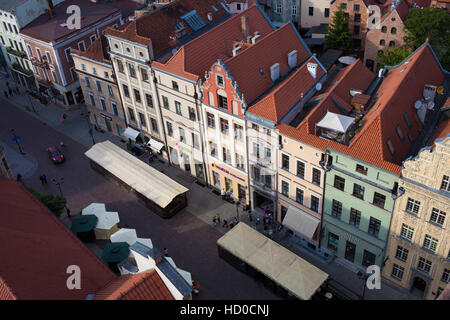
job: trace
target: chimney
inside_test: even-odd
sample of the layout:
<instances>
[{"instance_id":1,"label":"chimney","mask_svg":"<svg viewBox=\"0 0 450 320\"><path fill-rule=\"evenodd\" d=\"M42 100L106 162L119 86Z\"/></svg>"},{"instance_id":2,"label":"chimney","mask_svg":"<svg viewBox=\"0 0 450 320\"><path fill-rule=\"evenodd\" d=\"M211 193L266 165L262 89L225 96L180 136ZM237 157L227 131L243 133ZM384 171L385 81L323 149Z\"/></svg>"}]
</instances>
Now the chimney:
<instances>
[{"instance_id":1,"label":"chimney","mask_svg":"<svg viewBox=\"0 0 450 320\"><path fill-rule=\"evenodd\" d=\"M237 43L235 43L233 47L233 48L232 52L233 56L237 56L235 55L240 51L242 47Z\"/></svg>"},{"instance_id":2,"label":"chimney","mask_svg":"<svg viewBox=\"0 0 450 320\"><path fill-rule=\"evenodd\" d=\"M135 10L135 14L134 15L136 19L137 19L147 14L148 12L149 14L149 9L142 9L138 10Z\"/></svg>"},{"instance_id":3,"label":"chimney","mask_svg":"<svg viewBox=\"0 0 450 320\"><path fill-rule=\"evenodd\" d=\"M288 55L288 64L291 69L295 67L297 64L297 50L292 50Z\"/></svg>"},{"instance_id":4,"label":"chimney","mask_svg":"<svg viewBox=\"0 0 450 320\"><path fill-rule=\"evenodd\" d=\"M54 13L53 9L53 5L52 0L46 0L47 4L47 6L50 17L53 17Z\"/></svg>"},{"instance_id":5,"label":"chimney","mask_svg":"<svg viewBox=\"0 0 450 320\"><path fill-rule=\"evenodd\" d=\"M270 67L270 72L271 80L274 82L279 78L280 74L280 65L278 62Z\"/></svg>"},{"instance_id":6,"label":"chimney","mask_svg":"<svg viewBox=\"0 0 450 320\"><path fill-rule=\"evenodd\" d=\"M245 15L244 15L242 16L241 17L241 28L242 34L245 40L249 34L249 17Z\"/></svg>"},{"instance_id":7,"label":"chimney","mask_svg":"<svg viewBox=\"0 0 450 320\"><path fill-rule=\"evenodd\" d=\"M317 69L318 65L314 63L308 63L307 66L307 68L309 72L314 79L316 79L317 73Z\"/></svg>"}]
</instances>

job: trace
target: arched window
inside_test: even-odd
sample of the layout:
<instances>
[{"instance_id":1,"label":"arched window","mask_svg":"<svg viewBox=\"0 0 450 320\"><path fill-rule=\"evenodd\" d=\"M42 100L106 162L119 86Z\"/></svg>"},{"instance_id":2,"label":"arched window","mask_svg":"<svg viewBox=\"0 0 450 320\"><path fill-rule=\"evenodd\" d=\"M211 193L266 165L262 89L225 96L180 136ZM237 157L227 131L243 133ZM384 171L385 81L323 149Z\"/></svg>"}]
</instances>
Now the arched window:
<instances>
[{"instance_id":1,"label":"arched window","mask_svg":"<svg viewBox=\"0 0 450 320\"><path fill-rule=\"evenodd\" d=\"M385 26L383 26L381 30L383 33L387 33L387 27Z\"/></svg>"},{"instance_id":2,"label":"arched window","mask_svg":"<svg viewBox=\"0 0 450 320\"><path fill-rule=\"evenodd\" d=\"M390 41L389 43L389 47L395 47L395 41Z\"/></svg>"},{"instance_id":3,"label":"arched window","mask_svg":"<svg viewBox=\"0 0 450 320\"><path fill-rule=\"evenodd\" d=\"M396 34L396 30L397 31L395 27L394 27L392 28L391 29L391 34Z\"/></svg>"},{"instance_id":4,"label":"arched window","mask_svg":"<svg viewBox=\"0 0 450 320\"><path fill-rule=\"evenodd\" d=\"M382 46L385 46L385 40L381 39L383 40L380 40L379 44Z\"/></svg>"}]
</instances>

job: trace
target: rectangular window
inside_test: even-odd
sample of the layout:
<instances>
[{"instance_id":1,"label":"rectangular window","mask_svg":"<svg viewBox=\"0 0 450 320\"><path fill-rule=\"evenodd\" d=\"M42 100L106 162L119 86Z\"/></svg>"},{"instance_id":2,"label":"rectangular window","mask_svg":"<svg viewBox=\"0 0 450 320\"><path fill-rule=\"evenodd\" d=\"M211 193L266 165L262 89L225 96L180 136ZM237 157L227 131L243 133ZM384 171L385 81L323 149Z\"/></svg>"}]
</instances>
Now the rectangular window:
<instances>
[{"instance_id":1,"label":"rectangular window","mask_svg":"<svg viewBox=\"0 0 450 320\"><path fill-rule=\"evenodd\" d=\"M347 4L346 3L342 3L341 6L342 9L345 10L347 9Z\"/></svg>"},{"instance_id":2,"label":"rectangular window","mask_svg":"<svg viewBox=\"0 0 450 320\"><path fill-rule=\"evenodd\" d=\"M409 250L404 248L400 246L397 246L397 248L396 252L395 257L400 260L406 262L408 257L409 251Z\"/></svg>"},{"instance_id":3,"label":"rectangular window","mask_svg":"<svg viewBox=\"0 0 450 320\"><path fill-rule=\"evenodd\" d=\"M354 25L353 32L354 35L358 35L360 32L360 26L358 25Z\"/></svg>"},{"instance_id":4,"label":"rectangular window","mask_svg":"<svg viewBox=\"0 0 450 320\"><path fill-rule=\"evenodd\" d=\"M179 87L177 82L176 81L172 81L172 86L173 90L179 91Z\"/></svg>"},{"instance_id":5,"label":"rectangular window","mask_svg":"<svg viewBox=\"0 0 450 320\"><path fill-rule=\"evenodd\" d=\"M237 152L236 154L236 167L240 169L244 170L244 158L243 156L238 154Z\"/></svg>"},{"instance_id":6,"label":"rectangular window","mask_svg":"<svg viewBox=\"0 0 450 320\"><path fill-rule=\"evenodd\" d=\"M264 157L266 161L271 162L271 149L266 147L265 148Z\"/></svg>"},{"instance_id":7,"label":"rectangular window","mask_svg":"<svg viewBox=\"0 0 450 320\"><path fill-rule=\"evenodd\" d=\"M330 12L329 8L325 8L324 13L324 17L329 17L329 12Z\"/></svg>"},{"instance_id":8,"label":"rectangular window","mask_svg":"<svg viewBox=\"0 0 450 320\"><path fill-rule=\"evenodd\" d=\"M375 265L375 261L376 255L369 251L365 250L364 249L363 256L362 265L366 267L373 265Z\"/></svg>"},{"instance_id":9,"label":"rectangular window","mask_svg":"<svg viewBox=\"0 0 450 320\"><path fill-rule=\"evenodd\" d=\"M405 224L402 224L401 232L401 236L404 238L410 240L408 241L412 241L413 236L414 232L414 228L411 227Z\"/></svg>"},{"instance_id":10,"label":"rectangular window","mask_svg":"<svg viewBox=\"0 0 450 320\"><path fill-rule=\"evenodd\" d=\"M363 199L364 197L365 188L364 187L360 185L355 183L353 189L353 196L354 196L360 199Z\"/></svg>"},{"instance_id":11,"label":"rectangular window","mask_svg":"<svg viewBox=\"0 0 450 320\"><path fill-rule=\"evenodd\" d=\"M444 269L441 279L441 281L447 283L449 282L450 270L448 269Z\"/></svg>"},{"instance_id":12,"label":"rectangular window","mask_svg":"<svg viewBox=\"0 0 450 320\"><path fill-rule=\"evenodd\" d=\"M189 112L189 119L192 121L196 121L196 113L194 108L190 107L188 108Z\"/></svg>"},{"instance_id":13,"label":"rectangular window","mask_svg":"<svg viewBox=\"0 0 450 320\"><path fill-rule=\"evenodd\" d=\"M215 118L214 114L208 113L207 114L207 120L208 126L209 128L213 128L214 130L215 126Z\"/></svg>"},{"instance_id":14,"label":"rectangular window","mask_svg":"<svg viewBox=\"0 0 450 320\"><path fill-rule=\"evenodd\" d=\"M282 9L282 5L280 2L276 4L276 13L281 14Z\"/></svg>"},{"instance_id":15,"label":"rectangular window","mask_svg":"<svg viewBox=\"0 0 450 320\"><path fill-rule=\"evenodd\" d=\"M136 78L136 74L134 65L129 63L127 63L129 73L130 77Z\"/></svg>"},{"instance_id":16,"label":"rectangular window","mask_svg":"<svg viewBox=\"0 0 450 320\"><path fill-rule=\"evenodd\" d=\"M140 111L138 114L139 114L140 124L144 127L146 127L146 122L144 114L143 115Z\"/></svg>"},{"instance_id":17,"label":"rectangular window","mask_svg":"<svg viewBox=\"0 0 450 320\"><path fill-rule=\"evenodd\" d=\"M130 98L130 95L129 90L127 86L123 84L123 88L124 94L125 97Z\"/></svg>"},{"instance_id":18,"label":"rectangular window","mask_svg":"<svg viewBox=\"0 0 450 320\"><path fill-rule=\"evenodd\" d=\"M353 208L352 209L351 207L350 212L349 224L359 228L361 217L361 213L360 211Z\"/></svg>"},{"instance_id":19,"label":"rectangular window","mask_svg":"<svg viewBox=\"0 0 450 320\"><path fill-rule=\"evenodd\" d=\"M101 103L102 109L105 111L107 111L106 103L104 98L102 97L99 98L99 99Z\"/></svg>"},{"instance_id":20,"label":"rectangular window","mask_svg":"<svg viewBox=\"0 0 450 320\"><path fill-rule=\"evenodd\" d=\"M95 34L90 36L90 40L91 44L96 40L96 35Z\"/></svg>"},{"instance_id":21,"label":"rectangular window","mask_svg":"<svg viewBox=\"0 0 450 320\"><path fill-rule=\"evenodd\" d=\"M296 188L296 202L297 202L303 205L304 197L304 191L298 188Z\"/></svg>"},{"instance_id":22,"label":"rectangular window","mask_svg":"<svg viewBox=\"0 0 450 320\"><path fill-rule=\"evenodd\" d=\"M289 197L289 184L287 182L283 181L282 182L282 194L287 197Z\"/></svg>"},{"instance_id":23,"label":"rectangular window","mask_svg":"<svg viewBox=\"0 0 450 320\"><path fill-rule=\"evenodd\" d=\"M232 180L228 178L225 178L225 189L227 193L233 193L232 182Z\"/></svg>"},{"instance_id":24,"label":"rectangular window","mask_svg":"<svg viewBox=\"0 0 450 320\"><path fill-rule=\"evenodd\" d=\"M234 125L235 139L238 141L243 141L243 127L241 125L235 124Z\"/></svg>"},{"instance_id":25,"label":"rectangular window","mask_svg":"<svg viewBox=\"0 0 450 320\"><path fill-rule=\"evenodd\" d=\"M128 107L129 116L131 121L136 122L135 115L133 109L129 108Z\"/></svg>"},{"instance_id":26,"label":"rectangular window","mask_svg":"<svg viewBox=\"0 0 450 320\"><path fill-rule=\"evenodd\" d=\"M412 124L409 118L407 113L405 112L403 115L403 117L409 129L410 128L412 127Z\"/></svg>"},{"instance_id":27,"label":"rectangular window","mask_svg":"<svg viewBox=\"0 0 450 320\"><path fill-rule=\"evenodd\" d=\"M143 81L148 82L148 74L146 70L141 68L140 71L141 69L141 76Z\"/></svg>"},{"instance_id":28,"label":"rectangular window","mask_svg":"<svg viewBox=\"0 0 450 320\"><path fill-rule=\"evenodd\" d=\"M108 84L107 87L108 93L110 97L113 97L114 95L113 91L112 86Z\"/></svg>"},{"instance_id":29,"label":"rectangular window","mask_svg":"<svg viewBox=\"0 0 450 320\"><path fill-rule=\"evenodd\" d=\"M282 154L282 169L289 171L289 160L290 160L288 155L284 154Z\"/></svg>"},{"instance_id":30,"label":"rectangular window","mask_svg":"<svg viewBox=\"0 0 450 320\"><path fill-rule=\"evenodd\" d=\"M252 124L252 129L258 132L259 130L259 126L253 123Z\"/></svg>"},{"instance_id":31,"label":"rectangular window","mask_svg":"<svg viewBox=\"0 0 450 320\"><path fill-rule=\"evenodd\" d=\"M418 266L417 268L420 270L425 271L423 272L429 273L429 272L431 269L432 262L422 257L419 257Z\"/></svg>"},{"instance_id":32,"label":"rectangular window","mask_svg":"<svg viewBox=\"0 0 450 320\"><path fill-rule=\"evenodd\" d=\"M314 7L309 7L308 10L309 16L313 16L314 14Z\"/></svg>"},{"instance_id":33,"label":"rectangular window","mask_svg":"<svg viewBox=\"0 0 450 320\"><path fill-rule=\"evenodd\" d=\"M146 99L147 106L150 108L153 108L154 107L152 97L151 95L146 93L145 95Z\"/></svg>"},{"instance_id":34,"label":"rectangular window","mask_svg":"<svg viewBox=\"0 0 450 320\"><path fill-rule=\"evenodd\" d=\"M228 120L221 118L220 119L220 125L221 131L223 134L228 135L229 128L228 121Z\"/></svg>"},{"instance_id":35,"label":"rectangular window","mask_svg":"<svg viewBox=\"0 0 450 320\"><path fill-rule=\"evenodd\" d=\"M297 15L297 7L296 5L292 5L291 14L294 19Z\"/></svg>"},{"instance_id":36,"label":"rectangular window","mask_svg":"<svg viewBox=\"0 0 450 320\"><path fill-rule=\"evenodd\" d=\"M141 99L139 90L135 89L133 89L134 93L135 99L136 102L141 103Z\"/></svg>"},{"instance_id":37,"label":"rectangular window","mask_svg":"<svg viewBox=\"0 0 450 320\"><path fill-rule=\"evenodd\" d=\"M379 207L384 209L386 197L383 195L376 192L374 193L373 204Z\"/></svg>"},{"instance_id":38,"label":"rectangular window","mask_svg":"<svg viewBox=\"0 0 450 320\"><path fill-rule=\"evenodd\" d=\"M163 106L165 109L169 109L169 102L167 97L166 96L162 96Z\"/></svg>"},{"instance_id":39,"label":"rectangular window","mask_svg":"<svg viewBox=\"0 0 450 320\"><path fill-rule=\"evenodd\" d=\"M381 223L381 221L375 218L371 217L370 216L368 231L368 233L376 237L378 237L380 229Z\"/></svg>"},{"instance_id":40,"label":"rectangular window","mask_svg":"<svg viewBox=\"0 0 450 320\"><path fill-rule=\"evenodd\" d=\"M316 212L318 212L319 208L319 198L315 197L316 196L311 196L311 205L310 209Z\"/></svg>"},{"instance_id":41,"label":"rectangular window","mask_svg":"<svg viewBox=\"0 0 450 320\"><path fill-rule=\"evenodd\" d=\"M338 189L343 191L345 186L345 179L339 176L335 175L334 183L334 187Z\"/></svg>"},{"instance_id":42,"label":"rectangular window","mask_svg":"<svg viewBox=\"0 0 450 320\"><path fill-rule=\"evenodd\" d=\"M179 132L180 140L181 142L185 142L186 138L185 139L185 134L184 129L179 127Z\"/></svg>"},{"instance_id":43,"label":"rectangular window","mask_svg":"<svg viewBox=\"0 0 450 320\"><path fill-rule=\"evenodd\" d=\"M71 62L71 47L67 48L64 50L67 62ZM39 49L37 48L36 48L37 50Z\"/></svg>"},{"instance_id":44,"label":"rectangular window","mask_svg":"<svg viewBox=\"0 0 450 320\"><path fill-rule=\"evenodd\" d=\"M361 173L359 174L367 175L367 171L368 171L367 167L362 166L364 165L357 164L356 167L356 172Z\"/></svg>"},{"instance_id":45,"label":"rectangular window","mask_svg":"<svg viewBox=\"0 0 450 320\"><path fill-rule=\"evenodd\" d=\"M427 249L433 252L435 252L437 247L438 241L438 239L434 238L429 235L426 235L424 239L423 248Z\"/></svg>"},{"instance_id":46,"label":"rectangular window","mask_svg":"<svg viewBox=\"0 0 450 320\"><path fill-rule=\"evenodd\" d=\"M228 148L223 147L223 161L227 163L227 164L231 164L231 157L230 150L226 149Z\"/></svg>"},{"instance_id":47,"label":"rectangular window","mask_svg":"<svg viewBox=\"0 0 450 320\"><path fill-rule=\"evenodd\" d=\"M316 185L320 186L321 175L321 171L319 169L313 168L312 171L312 183L316 184Z\"/></svg>"},{"instance_id":48,"label":"rectangular window","mask_svg":"<svg viewBox=\"0 0 450 320\"><path fill-rule=\"evenodd\" d=\"M396 127L396 131L401 141L405 140L404 139L404 135L402 131L400 126L398 124Z\"/></svg>"},{"instance_id":49,"label":"rectangular window","mask_svg":"<svg viewBox=\"0 0 450 320\"><path fill-rule=\"evenodd\" d=\"M100 82L96 80L96 87L98 92L102 92L101 82L100 84Z\"/></svg>"},{"instance_id":50,"label":"rectangular window","mask_svg":"<svg viewBox=\"0 0 450 320\"><path fill-rule=\"evenodd\" d=\"M84 80L85 80L85 84L87 88L91 88L90 81L88 77L85 77Z\"/></svg>"},{"instance_id":51,"label":"rectangular window","mask_svg":"<svg viewBox=\"0 0 450 320\"><path fill-rule=\"evenodd\" d=\"M47 62L48 61L50 63L52 63L52 61L50 53L46 51Z\"/></svg>"},{"instance_id":52,"label":"rectangular window","mask_svg":"<svg viewBox=\"0 0 450 320\"><path fill-rule=\"evenodd\" d=\"M405 269L402 267L396 264L393 264L393 268L392 271L391 276L399 280L403 280L402 279L404 272Z\"/></svg>"},{"instance_id":53,"label":"rectangular window","mask_svg":"<svg viewBox=\"0 0 450 320\"><path fill-rule=\"evenodd\" d=\"M223 87L224 87L224 78L222 76L218 75L216 75L216 82L218 86Z\"/></svg>"},{"instance_id":54,"label":"rectangular window","mask_svg":"<svg viewBox=\"0 0 450 320\"><path fill-rule=\"evenodd\" d=\"M445 225L444 224L446 213L442 211L435 208L434 209L433 207L431 216L429 221L437 224L441 226Z\"/></svg>"},{"instance_id":55,"label":"rectangular window","mask_svg":"<svg viewBox=\"0 0 450 320\"><path fill-rule=\"evenodd\" d=\"M264 184L267 188L271 188L272 186L272 177L269 175L265 175Z\"/></svg>"},{"instance_id":56,"label":"rectangular window","mask_svg":"<svg viewBox=\"0 0 450 320\"><path fill-rule=\"evenodd\" d=\"M170 137L173 137L173 130L172 123L171 123L167 121L166 120L167 132Z\"/></svg>"},{"instance_id":57,"label":"rectangular window","mask_svg":"<svg viewBox=\"0 0 450 320\"><path fill-rule=\"evenodd\" d=\"M353 243L349 241L346 241L345 255L344 258L352 262L354 262L354 260L356 249L356 244Z\"/></svg>"},{"instance_id":58,"label":"rectangular window","mask_svg":"<svg viewBox=\"0 0 450 320\"><path fill-rule=\"evenodd\" d=\"M259 144L258 144L254 142L253 143L253 155L257 157L259 160L260 156L260 151Z\"/></svg>"},{"instance_id":59,"label":"rectangular window","mask_svg":"<svg viewBox=\"0 0 450 320\"><path fill-rule=\"evenodd\" d=\"M175 106L175 110L178 115L182 115L181 104L180 102L176 101L174 101Z\"/></svg>"},{"instance_id":60,"label":"rectangular window","mask_svg":"<svg viewBox=\"0 0 450 320\"><path fill-rule=\"evenodd\" d=\"M302 177L300 178L304 179L305 173L305 163L301 161L297 160L297 176Z\"/></svg>"},{"instance_id":61,"label":"rectangular window","mask_svg":"<svg viewBox=\"0 0 450 320\"><path fill-rule=\"evenodd\" d=\"M360 5L359 4L355 4L354 7L354 11L359 11L360 9Z\"/></svg>"},{"instance_id":62,"label":"rectangular window","mask_svg":"<svg viewBox=\"0 0 450 320\"><path fill-rule=\"evenodd\" d=\"M111 102L111 106L114 114L116 116L118 116L118 111L117 104L115 102Z\"/></svg>"},{"instance_id":63,"label":"rectangular window","mask_svg":"<svg viewBox=\"0 0 450 320\"><path fill-rule=\"evenodd\" d=\"M332 216L338 219L342 218L341 217L342 211L342 202L340 202L336 200L333 199L332 202Z\"/></svg>"},{"instance_id":64,"label":"rectangular window","mask_svg":"<svg viewBox=\"0 0 450 320\"><path fill-rule=\"evenodd\" d=\"M158 129L157 122L154 118L150 118L151 122L151 126L153 131L156 133L158 133Z\"/></svg>"},{"instance_id":65,"label":"rectangular window","mask_svg":"<svg viewBox=\"0 0 450 320\"><path fill-rule=\"evenodd\" d=\"M94 96L92 93L88 93L90 101L91 106L95 106L94 107L96 106Z\"/></svg>"},{"instance_id":66,"label":"rectangular window","mask_svg":"<svg viewBox=\"0 0 450 320\"><path fill-rule=\"evenodd\" d=\"M256 182L260 182L261 175L260 174L260 168L255 166L253 168L253 173L254 179Z\"/></svg>"},{"instance_id":67,"label":"rectangular window","mask_svg":"<svg viewBox=\"0 0 450 320\"><path fill-rule=\"evenodd\" d=\"M80 41L78 44L78 49L81 51L85 51L86 47L85 49L85 45L84 41Z\"/></svg>"},{"instance_id":68,"label":"rectangular window","mask_svg":"<svg viewBox=\"0 0 450 320\"><path fill-rule=\"evenodd\" d=\"M339 244L339 236L333 233L329 232L328 233L328 239L327 248L335 252L337 252Z\"/></svg>"},{"instance_id":69,"label":"rectangular window","mask_svg":"<svg viewBox=\"0 0 450 320\"><path fill-rule=\"evenodd\" d=\"M124 73L124 68L123 64L120 60L116 60L116 61L118 68L118 69L120 73Z\"/></svg>"},{"instance_id":70,"label":"rectangular window","mask_svg":"<svg viewBox=\"0 0 450 320\"><path fill-rule=\"evenodd\" d=\"M92 70L93 74L96 75L97 75L97 71L95 67L93 67Z\"/></svg>"},{"instance_id":71,"label":"rectangular window","mask_svg":"<svg viewBox=\"0 0 450 320\"><path fill-rule=\"evenodd\" d=\"M442 180L440 190L446 191L450 191L450 180L449 176L445 175L444 174Z\"/></svg>"},{"instance_id":72,"label":"rectangular window","mask_svg":"<svg viewBox=\"0 0 450 320\"><path fill-rule=\"evenodd\" d=\"M219 189L220 189L220 176L217 172L213 171L214 186Z\"/></svg>"},{"instance_id":73,"label":"rectangular window","mask_svg":"<svg viewBox=\"0 0 450 320\"><path fill-rule=\"evenodd\" d=\"M228 108L227 98L223 96L218 94L217 96L218 100L218 104L219 108L229 109Z\"/></svg>"},{"instance_id":74,"label":"rectangular window","mask_svg":"<svg viewBox=\"0 0 450 320\"><path fill-rule=\"evenodd\" d=\"M408 198L407 202L406 211L417 215L419 211L420 207L420 201L415 200L411 198Z\"/></svg>"}]
</instances>

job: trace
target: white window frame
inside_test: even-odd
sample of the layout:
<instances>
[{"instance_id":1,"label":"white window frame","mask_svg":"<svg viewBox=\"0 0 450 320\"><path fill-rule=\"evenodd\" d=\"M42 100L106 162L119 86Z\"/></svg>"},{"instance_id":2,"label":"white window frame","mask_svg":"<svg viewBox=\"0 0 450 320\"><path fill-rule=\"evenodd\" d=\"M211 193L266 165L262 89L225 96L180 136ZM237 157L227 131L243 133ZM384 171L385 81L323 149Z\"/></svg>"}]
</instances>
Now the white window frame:
<instances>
[{"instance_id":1,"label":"white window frame","mask_svg":"<svg viewBox=\"0 0 450 320\"><path fill-rule=\"evenodd\" d=\"M79 42L78 43L77 45L79 50L82 51L86 51L86 48L85 41L83 40ZM83 50L81 49L80 44L83 44Z\"/></svg>"},{"instance_id":2,"label":"white window frame","mask_svg":"<svg viewBox=\"0 0 450 320\"><path fill-rule=\"evenodd\" d=\"M51 72L53 80L55 83L58 83L58 80L56 71L53 69L51 69Z\"/></svg>"},{"instance_id":3,"label":"white window frame","mask_svg":"<svg viewBox=\"0 0 450 320\"><path fill-rule=\"evenodd\" d=\"M66 48L64 50L66 57L67 62L70 62L71 56L71 52L72 48L70 47Z\"/></svg>"},{"instance_id":4,"label":"white window frame","mask_svg":"<svg viewBox=\"0 0 450 320\"><path fill-rule=\"evenodd\" d=\"M92 35L91 35L89 39L90 39L91 43L92 44L97 38L98 37L94 34Z\"/></svg>"},{"instance_id":5,"label":"white window frame","mask_svg":"<svg viewBox=\"0 0 450 320\"><path fill-rule=\"evenodd\" d=\"M45 51L45 54L47 58L48 63L52 63L52 59L49 51Z\"/></svg>"}]
</instances>

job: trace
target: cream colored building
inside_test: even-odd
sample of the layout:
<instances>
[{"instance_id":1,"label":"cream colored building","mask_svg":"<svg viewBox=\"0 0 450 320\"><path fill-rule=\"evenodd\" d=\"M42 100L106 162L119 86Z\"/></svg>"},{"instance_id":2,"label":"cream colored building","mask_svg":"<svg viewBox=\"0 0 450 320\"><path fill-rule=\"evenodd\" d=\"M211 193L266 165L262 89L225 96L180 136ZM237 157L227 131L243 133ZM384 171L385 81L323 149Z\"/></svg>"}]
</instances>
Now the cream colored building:
<instances>
[{"instance_id":1,"label":"cream colored building","mask_svg":"<svg viewBox=\"0 0 450 320\"><path fill-rule=\"evenodd\" d=\"M405 160L403 164L402 175L399 182L399 190L405 192L396 201L387 245L386 254L387 261L382 273L384 277L426 299L436 299L448 284L450 268L450 225L448 216L450 209L450 133L443 138L435 140L435 148L428 147L421 149L416 157Z\"/></svg>"},{"instance_id":2,"label":"cream colored building","mask_svg":"<svg viewBox=\"0 0 450 320\"><path fill-rule=\"evenodd\" d=\"M331 0L301 0L300 20L300 24L301 28L310 28L314 26L318 26L321 24L325 23L325 24L329 23L330 9L330 4Z\"/></svg>"},{"instance_id":3,"label":"cream colored building","mask_svg":"<svg viewBox=\"0 0 450 320\"><path fill-rule=\"evenodd\" d=\"M90 122L98 128L112 133L121 137L126 127L125 117L118 87L115 81L115 75L105 47L106 43L105 39L99 38L92 43L86 51L72 50L72 56L74 63L75 70L78 76L84 97L86 107L90 113L89 118Z\"/></svg>"}]
</instances>

